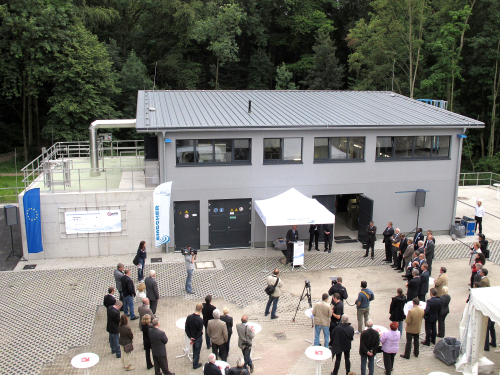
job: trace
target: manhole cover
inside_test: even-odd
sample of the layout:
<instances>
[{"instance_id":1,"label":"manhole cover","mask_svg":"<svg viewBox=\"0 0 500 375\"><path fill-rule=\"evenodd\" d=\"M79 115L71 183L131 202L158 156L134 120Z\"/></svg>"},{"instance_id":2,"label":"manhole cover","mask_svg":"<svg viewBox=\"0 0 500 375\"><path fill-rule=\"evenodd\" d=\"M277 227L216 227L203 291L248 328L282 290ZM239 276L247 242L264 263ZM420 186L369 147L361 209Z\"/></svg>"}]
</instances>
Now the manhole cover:
<instances>
[{"instance_id":1,"label":"manhole cover","mask_svg":"<svg viewBox=\"0 0 500 375\"><path fill-rule=\"evenodd\" d=\"M275 333L275 336L278 340L282 340L286 339L286 334L284 333Z\"/></svg>"},{"instance_id":2,"label":"manhole cover","mask_svg":"<svg viewBox=\"0 0 500 375\"><path fill-rule=\"evenodd\" d=\"M212 261L207 261L203 262L195 262L195 267L198 269L209 269L216 268L215 263Z\"/></svg>"}]
</instances>

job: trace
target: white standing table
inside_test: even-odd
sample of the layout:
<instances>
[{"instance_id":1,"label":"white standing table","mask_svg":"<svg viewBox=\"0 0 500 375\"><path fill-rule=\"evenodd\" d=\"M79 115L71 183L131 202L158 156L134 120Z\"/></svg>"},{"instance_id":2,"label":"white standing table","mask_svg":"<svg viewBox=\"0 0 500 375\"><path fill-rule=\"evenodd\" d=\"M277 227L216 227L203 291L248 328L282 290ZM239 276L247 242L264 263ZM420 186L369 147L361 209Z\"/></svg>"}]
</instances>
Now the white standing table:
<instances>
[{"instance_id":1,"label":"white standing table","mask_svg":"<svg viewBox=\"0 0 500 375\"><path fill-rule=\"evenodd\" d=\"M188 336L184 333L185 339L184 346L182 349L184 353L181 355L175 357L175 358L179 358L187 356L192 363L192 359L190 355L192 355L191 350L191 341ZM181 318L176 321L176 327L183 330L185 333L185 323L187 318Z\"/></svg>"},{"instance_id":2,"label":"white standing table","mask_svg":"<svg viewBox=\"0 0 500 375\"><path fill-rule=\"evenodd\" d=\"M314 319L314 315L313 317L312 312L313 308L308 308L310 309L305 310L305 315L309 318ZM311 341L306 339L304 340L312 345L310 346L314 345L315 333L314 324L312 324L313 336L313 340Z\"/></svg>"},{"instance_id":3,"label":"white standing table","mask_svg":"<svg viewBox=\"0 0 500 375\"><path fill-rule=\"evenodd\" d=\"M323 346L308 346L310 347L306 348L305 353L307 357L316 361L316 370L315 374L317 375L321 375L321 361L331 358L332 354L330 349Z\"/></svg>"},{"instance_id":4,"label":"white standing table","mask_svg":"<svg viewBox=\"0 0 500 375\"><path fill-rule=\"evenodd\" d=\"M253 322L247 322L246 324L248 327L253 329L255 334L257 334L261 332L262 330L262 328L260 324ZM261 357L253 358L252 359L253 345L252 348L250 352L250 356L252 360L259 360L263 359Z\"/></svg>"},{"instance_id":5,"label":"white standing table","mask_svg":"<svg viewBox=\"0 0 500 375\"><path fill-rule=\"evenodd\" d=\"M372 328L373 329L378 332L381 337L383 333L389 331L386 327L379 325L373 325ZM376 361L377 368L378 367L384 369L385 369L384 366L379 365L379 362L383 360L383 358L381 358ZM365 328L366 330L366 327Z\"/></svg>"},{"instance_id":6,"label":"white standing table","mask_svg":"<svg viewBox=\"0 0 500 375\"><path fill-rule=\"evenodd\" d=\"M497 193L496 200L500 200L500 183L494 183L493 185L497 187Z\"/></svg>"},{"instance_id":7,"label":"white standing table","mask_svg":"<svg viewBox=\"0 0 500 375\"><path fill-rule=\"evenodd\" d=\"M223 374L225 373L225 368L229 367L230 369L230 365L227 362L219 360L217 360L214 362L216 366L220 369ZM204 369L204 364L202 367L203 371Z\"/></svg>"},{"instance_id":8,"label":"white standing table","mask_svg":"<svg viewBox=\"0 0 500 375\"><path fill-rule=\"evenodd\" d=\"M89 368L90 368L96 365L99 361L99 357L97 354L91 353L84 353L74 356L71 361L71 365L75 368L84 370L84 374L89 374Z\"/></svg>"}]
</instances>

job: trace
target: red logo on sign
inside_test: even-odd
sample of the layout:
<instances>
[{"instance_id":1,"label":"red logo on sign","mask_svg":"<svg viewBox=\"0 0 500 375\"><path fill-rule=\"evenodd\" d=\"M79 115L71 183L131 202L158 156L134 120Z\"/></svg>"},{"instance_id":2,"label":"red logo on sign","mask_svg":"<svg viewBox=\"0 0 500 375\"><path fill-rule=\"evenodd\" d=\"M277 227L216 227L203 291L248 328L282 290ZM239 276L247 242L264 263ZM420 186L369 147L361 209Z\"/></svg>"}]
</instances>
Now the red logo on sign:
<instances>
[{"instance_id":1,"label":"red logo on sign","mask_svg":"<svg viewBox=\"0 0 500 375\"><path fill-rule=\"evenodd\" d=\"M81 362L89 362L90 361L90 357L82 357L81 360Z\"/></svg>"},{"instance_id":2,"label":"red logo on sign","mask_svg":"<svg viewBox=\"0 0 500 375\"><path fill-rule=\"evenodd\" d=\"M316 350L315 353L315 355L322 355L323 353L323 351Z\"/></svg>"}]
</instances>

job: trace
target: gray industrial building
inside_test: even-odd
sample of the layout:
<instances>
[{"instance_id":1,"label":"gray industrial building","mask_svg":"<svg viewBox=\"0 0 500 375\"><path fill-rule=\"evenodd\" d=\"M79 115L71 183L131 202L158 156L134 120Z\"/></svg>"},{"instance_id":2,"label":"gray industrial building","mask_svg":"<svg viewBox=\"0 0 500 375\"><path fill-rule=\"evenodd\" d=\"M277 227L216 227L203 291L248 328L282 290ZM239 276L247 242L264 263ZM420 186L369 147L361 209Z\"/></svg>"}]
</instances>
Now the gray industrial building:
<instances>
[{"instance_id":1,"label":"gray industrial building","mask_svg":"<svg viewBox=\"0 0 500 375\"><path fill-rule=\"evenodd\" d=\"M425 206L420 209L419 226L437 231L448 231L454 219L463 133L469 128L483 128L483 123L392 92L326 91L139 91L135 127L137 132L149 134L145 142L145 156L132 182L135 186L127 193L130 184L122 183L126 171L121 171L119 188L102 191L56 191L42 192L42 211L55 213L54 223L42 227L47 257L103 255L135 252L137 243L143 238L153 244L152 189L159 183L172 181L171 240L168 251L188 244L204 249L263 246L265 228L259 217L253 214L253 201L271 198L293 187L308 197L314 197L340 218L335 225L345 225L363 235L365 223L373 218L381 233L389 220L404 231L411 231L416 224L415 190L426 190ZM63 211L94 208L100 206L120 206L127 223L125 233L103 236L73 236L63 234ZM287 228L274 227L268 230L269 240L284 236ZM97 162L91 163L93 173L105 169ZM302 239L308 239L307 228L298 228ZM89 249L78 253L72 250L80 245ZM105 144L99 142L97 149L101 150Z\"/></svg>"}]
</instances>

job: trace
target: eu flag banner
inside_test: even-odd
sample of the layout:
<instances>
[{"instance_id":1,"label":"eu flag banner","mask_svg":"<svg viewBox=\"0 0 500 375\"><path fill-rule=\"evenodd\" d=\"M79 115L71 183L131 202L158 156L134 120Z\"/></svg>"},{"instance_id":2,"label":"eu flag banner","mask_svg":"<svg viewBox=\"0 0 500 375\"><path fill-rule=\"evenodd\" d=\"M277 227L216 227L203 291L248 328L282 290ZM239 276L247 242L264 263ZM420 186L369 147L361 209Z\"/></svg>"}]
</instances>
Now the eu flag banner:
<instances>
[{"instance_id":1,"label":"eu flag banner","mask_svg":"<svg viewBox=\"0 0 500 375\"><path fill-rule=\"evenodd\" d=\"M35 188L26 192L23 198L24 212L26 233L28 249L28 253L38 253L43 251L41 227L40 204L40 188Z\"/></svg>"}]
</instances>

